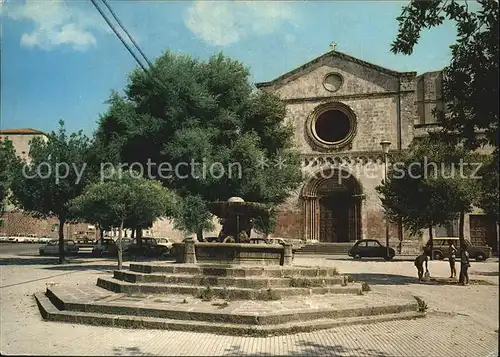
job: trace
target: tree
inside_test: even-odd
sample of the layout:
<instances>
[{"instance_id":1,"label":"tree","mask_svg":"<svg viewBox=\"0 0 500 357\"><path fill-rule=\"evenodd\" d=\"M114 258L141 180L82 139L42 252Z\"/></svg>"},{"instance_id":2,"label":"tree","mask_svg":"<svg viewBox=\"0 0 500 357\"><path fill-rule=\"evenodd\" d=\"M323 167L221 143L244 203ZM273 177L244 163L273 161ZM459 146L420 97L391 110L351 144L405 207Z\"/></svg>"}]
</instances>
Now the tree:
<instances>
[{"instance_id":1,"label":"tree","mask_svg":"<svg viewBox=\"0 0 500 357\"><path fill-rule=\"evenodd\" d=\"M459 142L472 151L484 145L490 145L494 149L490 165L485 165L485 179L481 182L483 195L478 204L490 215L499 219L498 201L499 173L498 169L499 153L498 149L499 131L498 99L499 95L499 15L498 0L479 0L470 6L467 2L460 2L453 0L435 0L433 1L413 1L403 9L402 14L398 17L399 25L398 35L391 48L392 52L410 55L418 41L422 30L441 25L445 19L455 21L457 30L457 41L451 45L452 57L450 65L445 68L442 89L446 107L444 112L435 114L441 119L443 127L442 137L455 142Z\"/></svg>"},{"instance_id":2,"label":"tree","mask_svg":"<svg viewBox=\"0 0 500 357\"><path fill-rule=\"evenodd\" d=\"M64 225L74 218L69 207L69 201L81 194L88 181L88 173L85 169L89 151L90 141L81 131L68 135L64 127L64 122L60 121L58 131L48 134L45 139L35 138L30 141L29 162L24 162L17 164L11 186L14 204L36 218L56 217L59 221L59 263L63 263L65 259L64 254Z\"/></svg>"},{"instance_id":3,"label":"tree","mask_svg":"<svg viewBox=\"0 0 500 357\"><path fill-rule=\"evenodd\" d=\"M255 90L249 81L249 71L240 63L218 54L205 62L167 52L156 60L150 72L154 79L138 69L131 74L123 97L114 91L109 100L109 110L101 117L97 134L109 147L118 148L123 163L139 163L149 169L145 176L159 179L165 186L174 190L182 198L186 198L186 205L227 199L237 195L249 201L279 204L302 182L299 155L292 151L293 127L285 124L286 108L284 103L275 95ZM186 213L192 217L197 212L196 227L208 226L212 217L197 209ZM187 227L181 218L180 226Z\"/></svg>"},{"instance_id":4,"label":"tree","mask_svg":"<svg viewBox=\"0 0 500 357\"><path fill-rule=\"evenodd\" d=\"M264 214L260 215L254 219L254 225L257 230L263 233L265 238L268 238L269 234L273 232L275 228L277 220L277 216L276 207L272 206L269 206L268 211Z\"/></svg>"},{"instance_id":5,"label":"tree","mask_svg":"<svg viewBox=\"0 0 500 357\"><path fill-rule=\"evenodd\" d=\"M159 217L172 215L173 199L172 194L158 182L140 177L136 172L123 171L117 171L110 175L105 176L110 178L103 182L93 183L86 188L83 194L71 201L71 208L74 215L86 220L108 226L119 227L119 231L117 244L118 250L118 269L122 269L122 236L126 221L139 218L146 220L153 221Z\"/></svg>"},{"instance_id":6,"label":"tree","mask_svg":"<svg viewBox=\"0 0 500 357\"><path fill-rule=\"evenodd\" d=\"M16 164L19 160L16 155L15 150L13 146L12 141L7 138L4 139L0 138L0 216L4 213L5 207L9 194L10 186L12 181L13 175L13 170Z\"/></svg>"},{"instance_id":7,"label":"tree","mask_svg":"<svg viewBox=\"0 0 500 357\"><path fill-rule=\"evenodd\" d=\"M395 159L396 163L389 169L388 179L376 188L380 195L382 203L390 219L394 220L401 219L404 226L414 234L424 228L428 228L431 248L433 244L433 237L432 228L437 225L444 225L459 217L460 221L460 237L462 246L464 246L463 224L464 213L470 211L478 188L478 180L471 176L476 168L469 163L478 161L466 149L457 147L455 144L443 141L438 138L431 136L415 141L408 152L404 153Z\"/></svg>"},{"instance_id":8,"label":"tree","mask_svg":"<svg viewBox=\"0 0 500 357\"><path fill-rule=\"evenodd\" d=\"M199 196L191 196L189 195L182 198L177 199L176 211L174 217L174 227L187 233L196 233L198 241L203 241L203 231L215 229L212 220L212 215L209 211L205 201Z\"/></svg>"}]
</instances>

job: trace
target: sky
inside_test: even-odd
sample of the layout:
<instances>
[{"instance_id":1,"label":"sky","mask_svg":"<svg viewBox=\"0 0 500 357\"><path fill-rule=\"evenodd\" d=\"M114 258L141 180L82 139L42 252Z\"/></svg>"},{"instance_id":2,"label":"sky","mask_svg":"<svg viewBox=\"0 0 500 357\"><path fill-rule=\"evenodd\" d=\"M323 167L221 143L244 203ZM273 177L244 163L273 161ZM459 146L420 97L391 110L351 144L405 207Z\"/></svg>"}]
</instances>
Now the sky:
<instances>
[{"instance_id":1,"label":"sky","mask_svg":"<svg viewBox=\"0 0 500 357\"><path fill-rule=\"evenodd\" d=\"M393 70L425 72L441 69L450 62L450 45L455 40L456 30L451 22L424 32L411 56L395 55L390 52L390 45L397 36L397 18L407 1L305 1L297 2L275 1L139 1L107 1L150 60L169 50L205 60L219 51L242 62L250 69L252 82L269 81L327 52L332 41L336 42L336 50ZM106 102L112 90L122 90L126 83L128 75L138 64L110 29L90 0L37 0L0 0L1 14L1 93L0 128L31 128L47 131L55 130L61 118L69 131L83 130L88 136L95 130L99 116L107 110Z\"/></svg>"}]
</instances>

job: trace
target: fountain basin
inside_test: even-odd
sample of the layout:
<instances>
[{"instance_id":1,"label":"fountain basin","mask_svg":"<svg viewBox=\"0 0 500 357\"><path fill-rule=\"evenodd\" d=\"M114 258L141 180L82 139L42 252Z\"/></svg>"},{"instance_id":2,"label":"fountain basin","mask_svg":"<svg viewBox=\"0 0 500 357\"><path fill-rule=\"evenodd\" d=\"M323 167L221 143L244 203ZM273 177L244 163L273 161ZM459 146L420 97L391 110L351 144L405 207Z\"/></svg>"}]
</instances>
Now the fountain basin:
<instances>
[{"instance_id":1,"label":"fountain basin","mask_svg":"<svg viewBox=\"0 0 500 357\"><path fill-rule=\"evenodd\" d=\"M287 249L288 247L280 245L259 244L239 243L213 243L198 242L190 244L194 244L194 249L197 262L220 264L229 264L252 265L266 266L271 265L290 265L292 256L291 246ZM173 243L173 253L177 263L186 263L186 243Z\"/></svg>"}]
</instances>

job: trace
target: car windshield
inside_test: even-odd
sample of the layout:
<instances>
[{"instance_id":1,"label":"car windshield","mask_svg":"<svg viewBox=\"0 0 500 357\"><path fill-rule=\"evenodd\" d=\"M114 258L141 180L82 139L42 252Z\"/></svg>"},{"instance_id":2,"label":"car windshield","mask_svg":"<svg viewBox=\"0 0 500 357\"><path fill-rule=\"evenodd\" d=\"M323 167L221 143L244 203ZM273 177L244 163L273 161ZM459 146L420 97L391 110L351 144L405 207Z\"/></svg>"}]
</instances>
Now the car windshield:
<instances>
[{"instance_id":1,"label":"car windshield","mask_svg":"<svg viewBox=\"0 0 500 357\"><path fill-rule=\"evenodd\" d=\"M58 241L56 240L55 240L48 242L47 246L48 245L49 246L53 246L58 245Z\"/></svg>"}]
</instances>

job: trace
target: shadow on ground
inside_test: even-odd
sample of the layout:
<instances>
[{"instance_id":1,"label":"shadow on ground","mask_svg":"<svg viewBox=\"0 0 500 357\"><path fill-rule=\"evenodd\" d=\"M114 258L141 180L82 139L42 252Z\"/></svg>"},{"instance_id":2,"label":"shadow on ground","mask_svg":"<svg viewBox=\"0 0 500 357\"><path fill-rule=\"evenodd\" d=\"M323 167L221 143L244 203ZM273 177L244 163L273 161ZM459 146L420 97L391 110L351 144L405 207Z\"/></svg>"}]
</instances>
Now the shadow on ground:
<instances>
[{"instance_id":1,"label":"shadow on ground","mask_svg":"<svg viewBox=\"0 0 500 357\"><path fill-rule=\"evenodd\" d=\"M359 356L382 357L390 356L388 354L378 350L361 348L357 347L353 348L348 348L341 345L324 345L308 341L301 340L293 346L284 346L282 347L295 349L295 351L288 351L281 355L292 356L353 356L351 355ZM275 354L265 352L257 353L247 353L239 346L232 346L226 350L223 356L243 356L247 355L256 356L275 356Z\"/></svg>"},{"instance_id":2,"label":"shadow on ground","mask_svg":"<svg viewBox=\"0 0 500 357\"><path fill-rule=\"evenodd\" d=\"M327 260L342 261L363 262L379 262L383 263L404 262L414 262L415 258L416 257L395 257L394 259L387 261L382 258L363 258L359 260L356 260L352 258L348 257L342 257L339 256L335 257L329 257L325 259Z\"/></svg>"},{"instance_id":3,"label":"shadow on ground","mask_svg":"<svg viewBox=\"0 0 500 357\"><path fill-rule=\"evenodd\" d=\"M417 277L412 277L400 275L388 274L363 273L362 273L356 273L352 274L348 274L357 282L364 282L368 283L372 285L399 285L414 284L418 283Z\"/></svg>"},{"instance_id":4,"label":"shadow on ground","mask_svg":"<svg viewBox=\"0 0 500 357\"><path fill-rule=\"evenodd\" d=\"M114 348L113 349L113 355L118 356L151 356L151 353L147 353L142 351L140 347L116 347Z\"/></svg>"}]
</instances>

